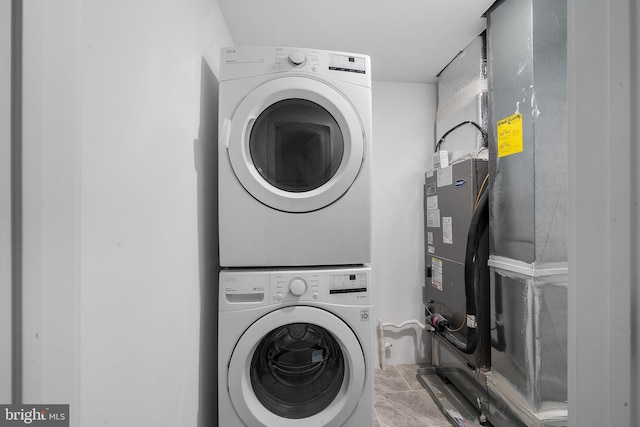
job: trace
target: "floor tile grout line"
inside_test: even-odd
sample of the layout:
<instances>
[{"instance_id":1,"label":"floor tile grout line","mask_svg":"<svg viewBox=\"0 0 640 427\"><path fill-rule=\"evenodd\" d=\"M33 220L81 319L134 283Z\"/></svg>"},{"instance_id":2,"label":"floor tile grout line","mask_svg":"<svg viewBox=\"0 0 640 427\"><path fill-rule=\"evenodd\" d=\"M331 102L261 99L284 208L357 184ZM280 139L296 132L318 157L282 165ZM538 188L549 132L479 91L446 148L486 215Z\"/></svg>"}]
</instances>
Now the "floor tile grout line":
<instances>
[{"instance_id":1,"label":"floor tile grout line","mask_svg":"<svg viewBox=\"0 0 640 427\"><path fill-rule=\"evenodd\" d=\"M419 388L414 388L409 381L405 376L406 372L404 374L400 369L399 372L402 378L407 384L409 389L414 391L425 390L422 386ZM413 375L412 381L418 385L420 385L415 377L421 365L418 364L414 365L405 365L415 367L415 371L413 372L414 376Z\"/></svg>"},{"instance_id":2,"label":"floor tile grout line","mask_svg":"<svg viewBox=\"0 0 640 427\"><path fill-rule=\"evenodd\" d=\"M388 399L395 395L401 399L407 399L409 395L424 394L433 399L423 387L417 389L413 388L407 379L407 375L411 369L404 369L411 365L406 365L402 370L396 365L388 365L384 377L389 380L397 382L397 385L404 388L403 390L391 390L384 391L377 388L376 395L380 400L375 404L382 403L389 405L398 414L413 420L424 417L431 418L435 415L428 413L415 412L415 409L407 407L408 412L395 405ZM386 415L378 412L379 408L375 408L376 423L380 427L391 427L387 422ZM433 419L433 423L429 420L425 426L432 427L449 427L452 425L445 420L437 421ZM443 411L438 411L440 417L444 417ZM416 373L419 366L420 365L416 365ZM399 376L402 381L397 381ZM402 387L402 383L407 387ZM445 421L444 425L441 421Z\"/></svg>"},{"instance_id":3,"label":"floor tile grout line","mask_svg":"<svg viewBox=\"0 0 640 427\"><path fill-rule=\"evenodd\" d=\"M389 378L393 376L393 378L399 378L406 387L406 390L391 390L388 392L405 391L410 391L413 389L412 388L402 374L402 373L399 368L395 365L390 365L389 367L388 365L386 370L381 372L387 372L387 375L385 377ZM394 371L395 372L389 373L389 371L391 367ZM382 392L386 392L388 391L378 390L380 389L376 390Z\"/></svg>"},{"instance_id":4,"label":"floor tile grout line","mask_svg":"<svg viewBox=\"0 0 640 427\"><path fill-rule=\"evenodd\" d=\"M374 403L374 426L376 421L381 426L379 427L384 427L382 423L381 419L376 408Z\"/></svg>"},{"instance_id":5,"label":"floor tile grout line","mask_svg":"<svg viewBox=\"0 0 640 427\"><path fill-rule=\"evenodd\" d=\"M412 390L412 388L410 384L408 382L402 372L398 369L400 376L407 386L408 391L409 390Z\"/></svg>"},{"instance_id":6,"label":"floor tile grout line","mask_svg":"<svg viewBox=\"0 0 640 427\"><path fill-rule=\"evenodd\" d=\"M426 391L414 390L407 391L399 391L387 393L377 396L396 412L406 416L406 417L411 419L426 418L432 419L437 422L434 424L427 424L428 427L442 427L434 418L438 418L438 416L431 413L425 413L415 408L409 407L398 406L397 402L393 402L393 400L387 400L391 396L399 396L403 399L410 399L410 395L423 395L431 398ZM437 414L443 418L447 417L442 413L442 411L436 408ZM381 416L379 418L382 425L387 426L381 421L385 418ZM451 425L449 424L443 424L448 427ZM402 396L403 394L408 396Z\"/></svg>"},{"instance_id":7,"label":"floor tile grout line","mask_svg":"<svg viewBox=\"0 0 640 427\"><path fill-rule=\"evenodd\" d=\"M383 391L378 394L390 394L409 393L418 393L422 394L423 391L426 393L426 390L395 390L393 391Z\"/></svg>"},{"instance_id":8,"label":"floor tile grout line","mask_svg":"<svg viewBox=\"0 0 640 427\"><path fill-rule=\"evenodd\" d=\"M422 414L417 414L413 411L409 411L403 410L404 409L398 407L394 407L394 410L399 413L405 416L407 419L414 420L422 419L426 418L430 418L432 417L421 415Z\"/></svg>"}]
</instances>

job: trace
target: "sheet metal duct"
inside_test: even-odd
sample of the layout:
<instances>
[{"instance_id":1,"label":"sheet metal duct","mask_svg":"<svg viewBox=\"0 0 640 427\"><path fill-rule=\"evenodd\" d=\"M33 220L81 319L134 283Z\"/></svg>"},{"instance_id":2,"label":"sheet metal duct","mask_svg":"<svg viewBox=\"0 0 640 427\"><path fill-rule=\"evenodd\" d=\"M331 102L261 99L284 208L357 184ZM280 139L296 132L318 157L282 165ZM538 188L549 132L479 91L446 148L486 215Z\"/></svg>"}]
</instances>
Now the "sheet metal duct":
<instances>
[{"instance_id":1,"label":"sheet metal duct","mask_svg":"<svg viewBox=\"0 0 640 427\"><path fill-rule=\"evenodd\" d=\"M447 65L439 74L437 84L438 102L436 118L436 141L440 140L445 134L459 124L469 121L477 123L481 128L486 130L488 124L487 103L487 75L485 33L476 38ZM441 148L448 151L452 162L468 154L473 153L483 146L485 142L480 132L472 126L463 126L449 134Z\"/></svg>"},{"instance_id":2,"label":"sheet metal duct","mask_svg":"<svg viewBox=\"0 0 640 427\"><path fill-rule=\"evenodd\" d=\"M492 185L491 218L493 224L491 245L493 254L530 263L567 262L566 214L567 208L567 151L566 12L566 2L562 0L507 0L500 3L488 12L488 48L490 99L489 113L492 125L489 129L491 143L490 152L490 168ZM522 129L523 151L516 154L498 157L496 122L516 113L522 114Z\"/></svg>"},{"instance_id":3,"label":"sheet metal duct","mask_svg":"<svg viewBox=\"0 0 640 427\"><path fill-rule=\"evenodd\" d=\"M567 191L566 34L567 10L565 0L505 0L495 4L487 14L487 38L489 81L489 112L491 201L490 206L491 240L491 300L495 301L492 316L494 341L498 327L502 328L502 342L491 350L492 374L487 383L491 393L508 397L508 390L516 390L522 397L511 403L528 425L562 425L566 417L567 383ZM509 140L511 130L501 120L521 115L521 146L514 150L504 149L518 139Z\"/></svg>"}]
</instances>

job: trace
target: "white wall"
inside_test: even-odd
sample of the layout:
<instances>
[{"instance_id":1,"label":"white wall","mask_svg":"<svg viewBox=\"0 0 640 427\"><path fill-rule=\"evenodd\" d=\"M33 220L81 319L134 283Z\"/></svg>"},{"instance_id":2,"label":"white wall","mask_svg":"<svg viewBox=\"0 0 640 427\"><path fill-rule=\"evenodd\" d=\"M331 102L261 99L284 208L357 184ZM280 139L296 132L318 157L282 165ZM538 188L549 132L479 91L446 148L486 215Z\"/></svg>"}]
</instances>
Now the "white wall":
<instances>
[{"instance_id":1,"label":"white wall","mask_svg":"<svg viewBox=\"0 0 640 427\"><path fill-rule=\"evenodd\" d=\"M77 227L79 223L77 174L78 170L77 76L76 59L77 27L75 23L75 3L68 1L56 3L56 7L46 7L44 1L24 2L23 61L23 303L23 377L24 385L23 402L68 403L76 410L78 393L79 345L77 313L77 272L79 264Z\"/></svg>"},{"instance_id":2,"label":"white wall","mask_svg":"<svg viewBox=\"0 0 640 427\"><path fill-rule=\"evenodd\" d=\"M633 0L611 2L604 0L589 1L569 0L568 5L568 27L569 197L568 212L569 220L568 251L570 267L569 286L569 331L568 356L569 416L570 426L637 426L640 418L640 262L640 213L639 209L640 189L638 140L640 135L640 34L637 29L640 18L640 9Z\"/></svg>"},{"instance_id":3,"label":"white wall","mask_svg":"<svg viewBox=\"0 0 640 427\"><path fill-rule=\"evenodd\" d=\"M198 138L202 57L217 72L219 46L233 44L216 2L206 1L155 0L127 1L37 0L25 3L25 182L25 301L25 402L71 403L73 426L113 425L122 426L196 426L198 408L200 316L200 290L198 256L197 179L194 158L194 140Z\"/></svg>"},{"instance_id":4,"label":"white wall","mask_svg":"<svg viewBox=\"0 0 640 427\"><path fill-rule=\"evenodd\" d=\"M11 104L11 67L7 65L11 63L11 1L1 1L0 6L0 61L3 65L0 69L0 237L0 289L0 378L6 379L0 382L0 402L11 402L11 294L11 213L10 142L11 133L10 124L11 116L10 112Z\"/></svg>"},{"instance_id":5,"label":"white wall","mask_svg":"<svg viewBox=\"0 0 640 427\"><path fill-rule=\"evenodd\" d=\"M372 264L376 319L397 323L411 319L417 319L424 323L423 296L425 277L423 199L424 174L433 149L433 141L436 106L436 86L429 84L417 84L382 82L373 82L373 253ZM385 339L393 345L386 363L391 364L409 364L430 361L430 342L427 334L415 327L396 332L385 332Z\"/></svg>"},{"instance_id":6,"label":"white wall","mask_svg":"<svg viewBox=\"0 0 640 427\"><path fill-rule=\"evenodd\" d=\"M198 137L202 55L216 69L220 44L231 42L225 27L213 26L219 13L217 3L208 1L149 0L145 1L92 2L83 7L82 186L82 291L81 307L82 329L82 425L105 423L121 426L192 426L196 424L198 407L200 298L197 222L197 180L194 157L194 140ZM202 43L213 35L212 46Z\"/></svg>"}]
</instances>

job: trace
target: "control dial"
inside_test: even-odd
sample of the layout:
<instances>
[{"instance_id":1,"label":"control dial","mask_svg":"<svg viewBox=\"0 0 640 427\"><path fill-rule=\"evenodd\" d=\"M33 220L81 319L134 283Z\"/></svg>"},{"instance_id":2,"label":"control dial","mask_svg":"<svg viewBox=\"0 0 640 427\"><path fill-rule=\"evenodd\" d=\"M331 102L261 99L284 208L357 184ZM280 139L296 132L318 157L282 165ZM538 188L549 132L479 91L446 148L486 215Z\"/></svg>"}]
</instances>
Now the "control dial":
<instances>
[{"instance_id":1,"label":"control dial","mask_svg":"<svg viewBox=\"0 0 640 427\"><path fill-rule=\"evenodd\" d=\"M289 283L289 290L293 295L298 297L303 295L306 293L307 289L307 283L301 278L293 278Z\"/></svg>"},{"instance_id":2,"label":"control dial","mask_svg":"<svg viewBox=\"0 0 640 427\"><path fill-rule=\"evenodd\" d=\"M305 54L299 51L294 51L292 52L291 52L288 58L291 63L295 66L299 66L303 64L306 60L306 58Z\"/></svg>"}]
</instances>

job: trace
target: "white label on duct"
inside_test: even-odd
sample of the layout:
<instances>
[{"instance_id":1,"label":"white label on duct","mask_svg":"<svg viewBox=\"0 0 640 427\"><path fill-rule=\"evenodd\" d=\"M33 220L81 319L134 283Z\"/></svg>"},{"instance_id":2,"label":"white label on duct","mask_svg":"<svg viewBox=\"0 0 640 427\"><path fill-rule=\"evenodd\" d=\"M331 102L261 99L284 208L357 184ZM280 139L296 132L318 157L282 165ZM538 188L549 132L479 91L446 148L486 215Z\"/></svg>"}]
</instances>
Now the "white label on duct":
<instances>
[{"instance_id":1,"label":"white label on duct","mask_svg":"<svg viewBox=\"0 0 640 427\"><path fill-rule=\"evenodd\" d=\"M429 245L433 245L433 232L427 232L427 240Z\"/></svg>"},{"instance_id":2,"label":"white label on duct","mask_svg":"<svg viewBox=\"0 0 640 427\"><path fill-rule=\"evenodd\" d=\"M437 210L428 210L427 213L427 227L435 228L439 228L440 226L440 211L436 209Z\"/></svg>"},{"instance_id":3,"label":"white label on duct","mask_svg":"<svg viewBox=\"0 0 640 427\"><path fill-rule=\"evenodd\" d=\"M442 291L442 284L443 280L442 269L442 260L434 257L432 259L432 286L438 290Z\"/></svg>"},{"instance_id":4,"label":"white label on duct","mask_svg":"<svg viewBox=\"0 0 640 427\"><path fill-rule=\"evenodd\" d=\"M452 167L450 166L451 167L442 168L437 170L437 187L441 187L451 185L453 181L452 178L453 178L452 173Z\"/></svg>"},{"instance_id":5,"label":"white label on duct","mask_svg":"<svg viewBox=\"0 0 640 427\"><path fill-rule=\"evenodd\" d=\"M428 196L427 199L427 210L434 210L438 209L438 196L436 195L434 196Z\"/></svg>"},{"instance_id":6,"label":"white label on duct","mask_svg":"<svg viewBox=\"0 0 640 427\"><path fill-rule=\"evenodd\" d=\"M443 243L449 244L453 244L452 221L452 217L442 217L443 240Z\"/></svg>"},{"instance_id":7,"label":"white label on duct","mask_svg":"<svg viewBox=\"0 0 640 427\"><path fill-rule=\"evenodd\" d=\"M431 254L435 253L435 247L430 245L428 245L428 253Z\"/></svg>"}]
</instances>

